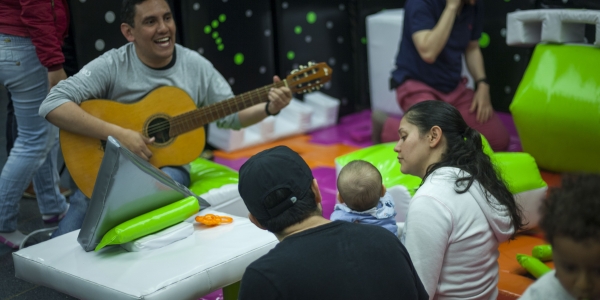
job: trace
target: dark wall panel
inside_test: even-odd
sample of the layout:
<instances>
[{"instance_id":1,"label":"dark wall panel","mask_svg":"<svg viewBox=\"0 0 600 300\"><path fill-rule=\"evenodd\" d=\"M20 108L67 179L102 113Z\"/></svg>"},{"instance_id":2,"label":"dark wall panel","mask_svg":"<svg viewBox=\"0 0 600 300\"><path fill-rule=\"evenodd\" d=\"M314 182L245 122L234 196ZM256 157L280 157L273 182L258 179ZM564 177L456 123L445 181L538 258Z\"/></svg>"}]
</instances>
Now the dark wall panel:
<instances>
[{"instance_id":1,"label":"dark wall panel","mask_svg":"<svg viewBox=\"0 0 600 300\"><path fill-rule=\"evenodd\" d=\"M254 1L232 0L181 0L180 8L182 28L181 32L183 37L182 44L189 48L198 51L213 63L213 64L229 82L236 95L241 93L272 83L272 77L278 73L275 69L274 42L274 34L272 26L272 15L270 2L266 0Z\"/></svg>"},{"instance_id":2,"label":"dark wall panel","mask_svg":"<svg viewBox=\"0 0 600 300\"><path fill-rule=\"evenodd\" d=\"M343 116L355 111L354 104L357 100L357 88L354 78L356 70L354 64L350 25L350 18L347 11L347 1L297 0L291 0L285 1L275 0L277 43L276 48L280 73L287 74L300 65L306 65L308 61L325 62L333 69L332 79L321 91L341 101L339 116Z\"/></svg>"},{"instance_id":3,"label":"dark wall panel","mask_svg":"<svg viewBox=\"0 0 600 300\"><path fill-rule=\"evenodd\" d=\"M120 18L121 0L105 0L101 1L85 0L70 0L69 5L72 19L71 24L71 31L74 47L76 50L76 57L79 68L81 68L86 64L108 50L119 47L127 43L127 41L121 32L120 27L121 22ZM171 9L175 12L172 0L166 1L171 5Z\"/></svg>"},{"instance_id":4,"label":"dark wall panel","mask_svg":"<svg viewBox=\"0 0 600 300\"><path fill-rule=\"evenodd\" d=\"M514 96L516 90L528 65L532 50L531 48L511 47L506 44L506 14L513 11L531 9L535 8L534 0L508 1L510 2L495 0L493 1L485 1L484 5L485 15L483 40L481 43L487 77L490 83L490 94L493 106L496 110L508 112L508 108Z\"/></svg>"}]
</instances>

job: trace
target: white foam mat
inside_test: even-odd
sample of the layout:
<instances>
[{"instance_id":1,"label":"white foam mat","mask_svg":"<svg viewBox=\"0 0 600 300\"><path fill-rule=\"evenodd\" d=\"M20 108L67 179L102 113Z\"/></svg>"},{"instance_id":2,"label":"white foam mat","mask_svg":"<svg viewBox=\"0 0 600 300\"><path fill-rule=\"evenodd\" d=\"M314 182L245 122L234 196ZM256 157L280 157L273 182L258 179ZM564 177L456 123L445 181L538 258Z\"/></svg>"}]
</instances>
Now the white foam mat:
<instances>
[{"instance_id":1,"label":"white foam mat","mask_svg":"<svg viewBox=\"0 0 600 300\"><path fill-rule=\"evenodd\" d=\"M507 28L506 41L509 46L532 46L540 42L555 43L590 43L600 47L600 11L596 10L556 9L536 9L534 10L528 10L518 11L507 14ZM595 35L595 41L586 41L585 36L585 24L592 24L596 26Z\"/></svg>"}]
</instances>

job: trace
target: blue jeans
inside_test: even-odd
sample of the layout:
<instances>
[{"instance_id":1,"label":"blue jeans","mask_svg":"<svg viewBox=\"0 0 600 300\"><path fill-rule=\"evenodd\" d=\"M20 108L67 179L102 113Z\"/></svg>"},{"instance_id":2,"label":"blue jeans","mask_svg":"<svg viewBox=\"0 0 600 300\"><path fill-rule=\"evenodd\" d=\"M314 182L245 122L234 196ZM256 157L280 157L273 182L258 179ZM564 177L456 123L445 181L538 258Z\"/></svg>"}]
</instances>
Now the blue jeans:
<instances>
[{"instance_id":1,"label":"blue jeans","mask_svg":"<svg viewBox=\"0 0 600 300\"><path fill-rule=\"evenodd\" d=\"M30 38L19 37L0 33L0 81L10 92L17 121L18 136L0 175L0 232L11 232L17 230L17 218L19 210L19 201L32 178L33 180L39 207L41 213L49 215L62 213L67 209L66 198L59 193L59 177L56 164L58 145L58 129L43 118L39 116L38 111L41 104L47 95L49 86L47 70L40 62Z\"/></svg>"},{"instance_id":2,"label":"blue jeans","mask_svg":"<svg viewBox=\"0 0 600 300\"><path fill-rule=\"evenodd\" d=\"M85 196L79 189L74 194L70 196L70 207L66 215L60 222L58 226L58 229L53 232L52 238L80 229L83 223L86 214L90 199ZM190 177L188 171L181 167L164 167L160 169L175 181L187 187L190 185Z\"/></svg>"}]
</instances>

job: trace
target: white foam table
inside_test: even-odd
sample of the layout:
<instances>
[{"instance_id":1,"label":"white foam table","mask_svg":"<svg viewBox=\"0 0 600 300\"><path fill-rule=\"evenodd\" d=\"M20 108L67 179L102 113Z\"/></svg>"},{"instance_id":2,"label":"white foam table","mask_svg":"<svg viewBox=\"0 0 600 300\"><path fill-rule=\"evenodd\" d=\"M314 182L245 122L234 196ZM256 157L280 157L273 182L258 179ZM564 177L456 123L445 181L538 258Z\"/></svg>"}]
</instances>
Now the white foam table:
<instances>
[{"instance_id":1,"label":"white foam table","mask_svg":"<svg viewBox=\"0 0 600 300\"><path fill-rule=\"evenodd\" d=\"M159 249L139 252L127 252L119 246L110 246L98 252L85 252L76 240L79 230L26 248L13 253L16 277L37 284L42 285L81 299L197 299L215 290L232 285L241 280L246 267L252 262L265 254L278 243L273 234L259 229L246 218L231 215L234 219L233 223L210 228L197 224L193 226L195 230L192 236ZM209 213L226 214L206 209L199 214Z\"/></svg>"}]
</instances>

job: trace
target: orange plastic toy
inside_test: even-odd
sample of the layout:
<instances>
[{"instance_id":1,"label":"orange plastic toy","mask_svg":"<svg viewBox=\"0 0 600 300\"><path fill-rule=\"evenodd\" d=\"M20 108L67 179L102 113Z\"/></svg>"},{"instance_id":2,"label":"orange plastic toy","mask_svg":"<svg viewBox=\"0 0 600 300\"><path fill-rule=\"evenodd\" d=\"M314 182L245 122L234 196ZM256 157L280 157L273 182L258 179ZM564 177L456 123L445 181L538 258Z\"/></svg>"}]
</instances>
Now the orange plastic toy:
<instances>
[{"instance_id":1,"label":"orange plastic toy","mask_svg":"<svg viewBox=\"0 0 600 300\"><path fill-rule=\"evenodd\" d=\"M225 224L232 223L233 219L231 217L225 216L220 216L212 214L206 214L208 215L201 216L197 216L196 215L195 220L200 223L209 226L215 226L221 224Z\"/></svg>"}]
</instances>

